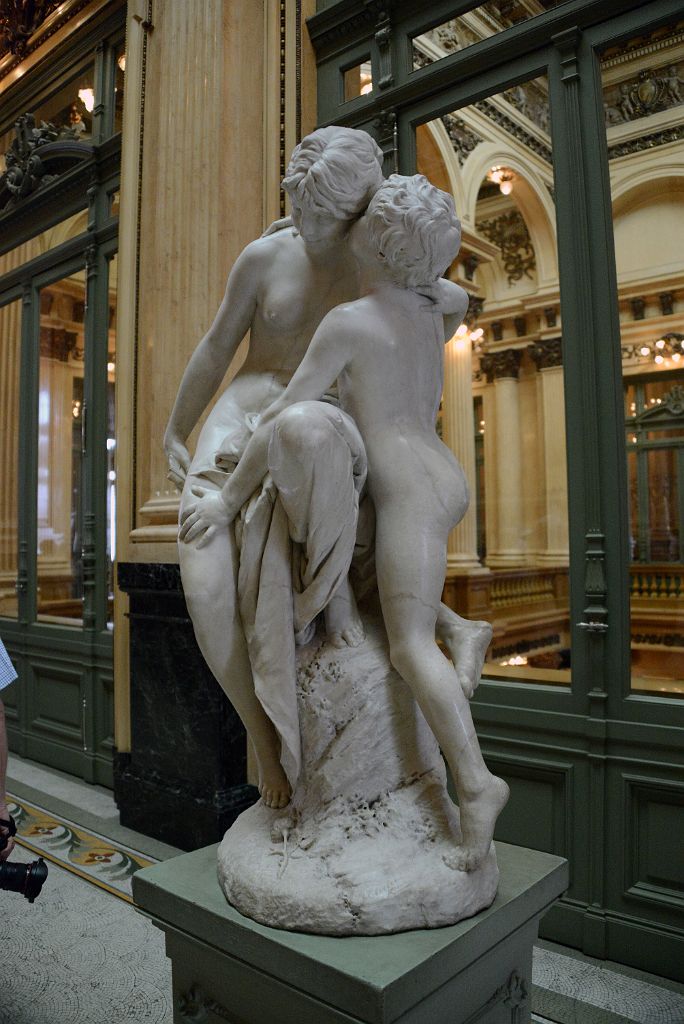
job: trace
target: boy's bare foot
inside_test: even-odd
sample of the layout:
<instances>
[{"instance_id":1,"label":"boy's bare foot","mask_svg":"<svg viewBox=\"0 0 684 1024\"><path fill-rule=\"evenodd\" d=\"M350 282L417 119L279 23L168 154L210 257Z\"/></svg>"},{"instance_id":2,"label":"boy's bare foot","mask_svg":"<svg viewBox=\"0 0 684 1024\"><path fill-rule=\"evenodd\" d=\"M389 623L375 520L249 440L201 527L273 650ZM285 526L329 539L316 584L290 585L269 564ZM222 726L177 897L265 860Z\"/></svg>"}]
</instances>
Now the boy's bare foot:
<instances>
[{"instance_id":1,"label":"boy's bare foot","mask_svg":"<svg viewBox=\"0 0 684 1024\"><path fill-rule=\"evenodd\" d=\"M351 586L347 577L340 585L325 609L325 622L328 641L336 648L343 648L344 646L355 647L359 646L365 638L365 633Z\"/></svg>"},{"instance_id":2,"label":"boy's bare foot","mask_svg":"<svg viewBox=\"0 0 684 1024\"><path fill-rule=\"evenodd\" d=\"M439 626L439 637L447 648L467 699L471 699L479 683L486 654L492 638L492 627L487 621L467 621L455 618Z\"/></svg>"},{"instance_id":3,"label":"boy's bare foot","mask_svg":"<svg viewBox=\"0 0 684 1024\"><path fill-rule=\"evenodd\" d=\"M455 870L472 871L476 869L488 854L492 840L497 818L509 798L509 787L503 780L491 774L485 789L476 796L467 798L459 796L459 804L462 841L452 852L443 858L447 866Z\"/></svg>"}]
</instances>

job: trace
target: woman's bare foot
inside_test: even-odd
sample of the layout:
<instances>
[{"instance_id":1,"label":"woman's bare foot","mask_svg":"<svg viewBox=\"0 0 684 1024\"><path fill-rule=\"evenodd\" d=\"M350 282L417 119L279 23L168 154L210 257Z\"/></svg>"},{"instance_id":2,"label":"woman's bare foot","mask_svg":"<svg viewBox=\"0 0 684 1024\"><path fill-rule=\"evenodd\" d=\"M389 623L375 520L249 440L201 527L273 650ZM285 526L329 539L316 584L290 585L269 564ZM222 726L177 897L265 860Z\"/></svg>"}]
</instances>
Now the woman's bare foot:
<instances>
[{"instance_id":1,"label":"woman's bare foot","mask_svg":"<svg viewBox=\"0 0 684 1024\"><path fill-rule=\"evenodd\" d=\"M438 636L447 648L467 699L471 699L479 683L486 654L492 638L492 627L488 622L463 620L456 616L446 622L440 622Z\"/></svg>"},{"instance_id":2,"label":"woman's bare foot","mask_svg":"<svg viewBox=\"0 0 684 1024\"><path fill-rule=\"evenodd\" d=\"M277 809L284 808L290 801L291 792L287 778L279 763L269 763L267 770L258 760L259 774L259 781L258 788L264 804L270 808Z\"/></svg>"},{"instance_id":3,"label":"woman's bare foot","mask_svg":"<svg viewBox=\"0 0 684 1024\"><path fill-rule=\"evenodd\" d=\"M487 785L479 794L473 797L459 796L459 804L462 841L454 850L443 858L447 866L455 870L472 871L476 869L488 854L492 840L497 818L509 798L509 787L503 780L491 774Z\"/></svg>"},{"instance_id":4,"label":"woman's bare foot","mask_svg":"<svg viewBox=\"0 0 684 1024\"><path fill-rule=\"evenodd\" d=\"M359 646L365 638L365 633L348 577L340 585L325 609L325 622L328 641L336 648L343 648L344 646L355 647Z\"/></svg>"}]
</instances>

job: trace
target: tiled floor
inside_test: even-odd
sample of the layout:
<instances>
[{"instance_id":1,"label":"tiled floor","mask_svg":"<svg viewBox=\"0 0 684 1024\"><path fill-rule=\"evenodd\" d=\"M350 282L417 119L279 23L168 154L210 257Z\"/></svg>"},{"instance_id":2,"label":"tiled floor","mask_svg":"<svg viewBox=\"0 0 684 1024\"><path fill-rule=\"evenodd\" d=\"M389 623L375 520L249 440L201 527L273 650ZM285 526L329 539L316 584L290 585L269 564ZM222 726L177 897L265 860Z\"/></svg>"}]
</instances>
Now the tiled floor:
<instances>
[{"instance_id":1,"label":"tiled floor","mask_svg":"<svg viewBox=\"0 0 684 1024\"><path fill-rule=\"evenodd\" d=\"M44 891L32 906L18 896L4 895L0 920L0 1024L110 1024L172 1024L170 965L165 956L162 934L129 905L52 864ZM684 1024L684 986L612 964L596 961L572 950L542 942L535 949L533 972L532 1021L544 1024ZM10 757L8 789L78 823L160 860L180 852L120 826L111 792L18 758ZM28 862L34 856L20 849L15 859Z\"/></svg>"}]
</instances>

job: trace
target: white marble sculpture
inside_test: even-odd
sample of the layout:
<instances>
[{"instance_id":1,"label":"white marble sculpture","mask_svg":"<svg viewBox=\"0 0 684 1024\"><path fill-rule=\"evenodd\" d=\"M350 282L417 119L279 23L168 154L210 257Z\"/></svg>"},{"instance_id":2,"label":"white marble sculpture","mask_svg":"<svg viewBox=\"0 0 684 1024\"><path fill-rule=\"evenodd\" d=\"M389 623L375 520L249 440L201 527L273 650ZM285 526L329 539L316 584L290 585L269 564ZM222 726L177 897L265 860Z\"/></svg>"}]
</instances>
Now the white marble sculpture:
<instances>
[{"instance_id":1,"label":"white marble sculpture","mask_svg":"<svg viewBox=\"0 0 684 1024\"><path fill-rule=\"evenodd\" d=\"M262 799L228 831L219 854L219 874L227 896L238 909L267 924L334 934L367 934L450 923L489 905L496 891L497 872L491 834L509 792L483 762L467 702L477 684L491 631L486 623L467 623L441 604L447 534L468 508L467 488L460 465L435 434L434 422L441 392L444 340L465 313L467 295L440 277L459 250L460 230L451 199L421 177L381 179L379 150L365 133L331 127L312 134L295 150L285 183L292 201L293 220L249 246L232 271L223 305L187 369L165 439L174 477L183 487L180 539L182 577L198 640L208 662L241 715L257 751ZM247 326L251 328L248 360L207 420L191 464L184 441L215 389ZM450 765L461 813L448 798L437 740ZM372 611L376 577L382 618ZM438 650L436 634L450 651L452 663ZM354 594L368 598L359 614Z\"/></svg>"}]
</instances>

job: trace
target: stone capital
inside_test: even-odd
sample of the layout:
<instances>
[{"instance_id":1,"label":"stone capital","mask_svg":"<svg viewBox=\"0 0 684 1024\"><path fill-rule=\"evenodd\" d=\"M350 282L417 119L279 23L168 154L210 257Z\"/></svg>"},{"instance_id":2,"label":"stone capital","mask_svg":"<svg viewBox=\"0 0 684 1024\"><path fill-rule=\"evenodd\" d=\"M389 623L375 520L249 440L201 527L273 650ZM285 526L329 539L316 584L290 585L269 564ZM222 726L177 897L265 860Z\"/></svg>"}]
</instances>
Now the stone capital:
<instances>
[{"instance_id":1,"label":"stone capital","mask_svg":"<svg viewBox=\"0 0 684 1024\"><path fill-rule=\"evenodd\" d=\"M542 343L536 343L528 346L528 351L537 368L539 371L555 367L559 367L563 365L562 348L562 340L561 337L547 340Z\"/></svg>"},{"instance_id":2,"label":"stone capital","mask_svg":"<svg viewBox=\"0 0 684 1024\"><path fill-rule=\"evenodd\" d=\"M522 357L522 351L518 349L507 349L489 354L481 358L480 362L482 371L486 374L487 382L491 383L496 380L505 378L518 379L520 365Z\"/></svg>"}]
</instances>

